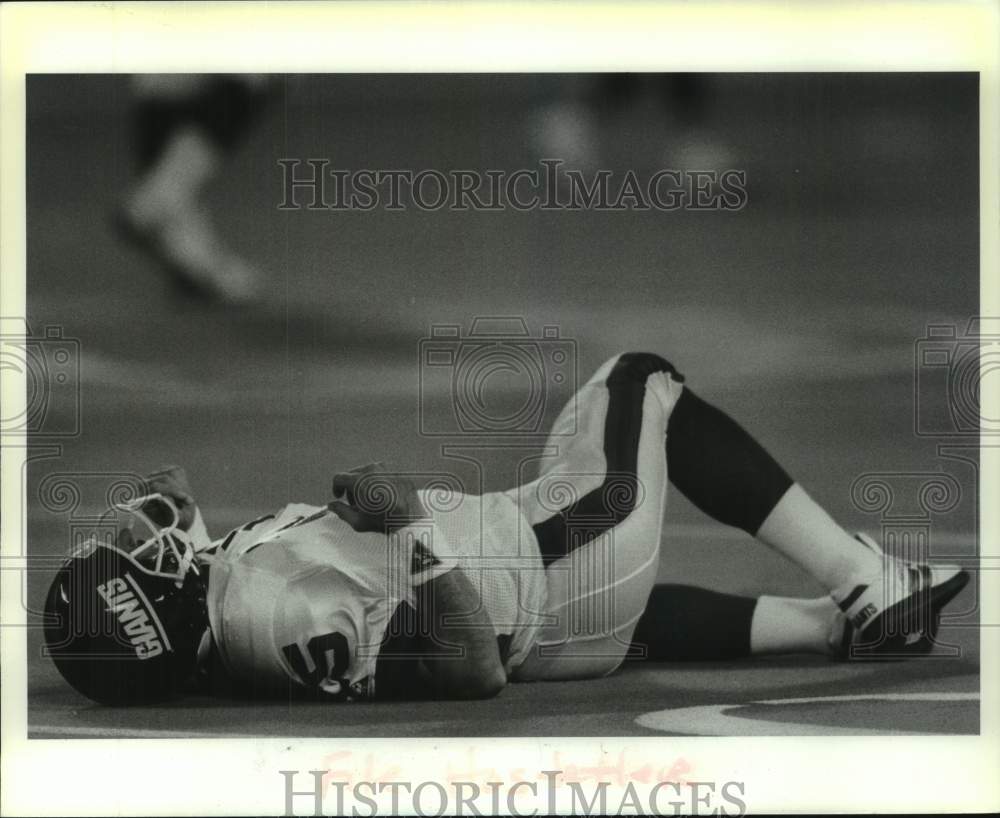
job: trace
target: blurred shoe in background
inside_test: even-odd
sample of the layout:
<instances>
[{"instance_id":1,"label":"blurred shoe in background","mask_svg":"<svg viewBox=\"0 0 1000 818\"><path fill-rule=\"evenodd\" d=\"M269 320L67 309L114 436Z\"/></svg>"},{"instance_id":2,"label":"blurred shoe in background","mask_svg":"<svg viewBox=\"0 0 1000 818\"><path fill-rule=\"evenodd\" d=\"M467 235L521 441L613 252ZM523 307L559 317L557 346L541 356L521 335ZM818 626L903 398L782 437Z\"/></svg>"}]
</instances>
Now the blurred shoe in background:
<instances>
[{"instance_id":1,"label":"blurred shoe in background","mask_svg":"<svg viewBox=\"0 0 1000 818\"><path fill-rule=\"evenodd\" d=\"M153 259L179 293L217 303L240 306L256 300L262 275L253 264L228 247L213 223L204 200L204 190L217 175L262 108L267 95L268 81L265 75L138 75L133 79L135 134L139 173L120 203L115 220L123 235Z\"/></svg>"}]
</instances>

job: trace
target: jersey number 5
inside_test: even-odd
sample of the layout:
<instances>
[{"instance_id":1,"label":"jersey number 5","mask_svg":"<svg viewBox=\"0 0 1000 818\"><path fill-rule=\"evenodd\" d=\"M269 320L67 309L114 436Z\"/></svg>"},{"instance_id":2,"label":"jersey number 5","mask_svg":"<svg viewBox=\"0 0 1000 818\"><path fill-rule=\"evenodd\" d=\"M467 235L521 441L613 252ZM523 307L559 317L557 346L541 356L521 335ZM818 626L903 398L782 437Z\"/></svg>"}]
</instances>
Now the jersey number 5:
<instances>
[{"instance_id":1,"label":"jersey number 5","mask_svg":"<svg viewBox=\"0 0 1000 818\"><path fill-rule=\"evenodd\" d=\"M349 647L346 637L338 631L312 637L308 642L305 651L297 642L281 648L285 657L298 677L308 686L317 686L325 679L338 679L347 670L349 663Z\"/></svg>"}]
</instances>

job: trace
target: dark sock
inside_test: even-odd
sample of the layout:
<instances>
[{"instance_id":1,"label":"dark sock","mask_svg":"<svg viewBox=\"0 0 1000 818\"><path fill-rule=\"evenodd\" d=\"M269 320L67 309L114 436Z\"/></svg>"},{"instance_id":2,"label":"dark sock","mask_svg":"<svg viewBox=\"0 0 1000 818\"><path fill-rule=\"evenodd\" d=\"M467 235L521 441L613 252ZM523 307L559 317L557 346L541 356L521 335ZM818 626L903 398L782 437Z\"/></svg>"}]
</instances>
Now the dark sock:
<instances>
[{"instance_id":1,"label":"dark sock","mask_svg":"<svg viewBox=\"0 0 1000 818\"><path fill-rule=\"evenodd\" d=\"M751 626L757 599L726 594L686 585L662 584L654 587L634 633L629 655L650 661L715 660L742 658L750 655L751 641Z\"/></svg>"},{"instance_id":2,"label":"dark sock","mask_svg":"<svg viewBox=\"0 0 1000 818\"><path fill-rule=\"evenodd\" d=\"M231 150L246 133L264 105L268 91L249 88L244 82L225 75L220 75L213 78L196 94L176 100L148 99L137 104L134 115L134 128L139 171L144 170L157 160L176 129L186 124L194 124L201 128L207 136L224 150Z\"/></svg>"},{"instance_id":3,"label":"dark sock","mask_svg":"<svg viewBox=\"0 0 1000 818\"><path fill-rule=\"evenodd\" d=\"M668 424L666 451L669 480L696 506L714 519L754 535L780 499L792 485L792 479L761 445L728 415L700 398L686 387L675 405Z\"/></svg>"}]
</instances>

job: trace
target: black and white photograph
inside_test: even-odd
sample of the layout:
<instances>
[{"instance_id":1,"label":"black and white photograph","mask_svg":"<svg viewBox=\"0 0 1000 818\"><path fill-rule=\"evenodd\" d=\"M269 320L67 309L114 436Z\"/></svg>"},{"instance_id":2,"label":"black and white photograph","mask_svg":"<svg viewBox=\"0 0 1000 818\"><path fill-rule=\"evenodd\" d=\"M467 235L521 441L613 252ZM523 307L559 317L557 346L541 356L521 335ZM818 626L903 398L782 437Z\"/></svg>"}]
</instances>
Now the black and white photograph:
<instances>
[{"instance_id":1,"label":"black and white photograph","mask_svg":"<svg viewBox=\"0 0 1000 818\"><path fill-rule=\"evenodd\" d=\"M986 399L1000 343L1000 315L986 301L981 184L984 76L979 69L650 70L646 65L553 70L280 70L263 55L244 69L26 71L23 78L23 311L2 304L2 369L23 384L24 399L3 395L4 481L19 480L20 507L4 495L4 517L23 514L19 542L4 528L5 568L17 567L4 618L17 611L18 654L5 627L4 670L24 673L23 736L32 752L96 752L129 740L194 747L275 739L322 741L311 767L265 763L267 814L455 814L570 812L576 814L741 814L758 809L752 784L694 759L689 738L789 739L803 747L880 736L882 754L909 742L983 739L997 690L980 673L991 616L985 465L999 427ZM432 753L433 740L525 740L557 751L503 767L441 760L434 791L393 771L391 751L368 753L372 738ZM573 761L568 741L610 739L633 755L594 751ZM337 774L366 758L367 772Z\"/></svg>"}]
</instances>

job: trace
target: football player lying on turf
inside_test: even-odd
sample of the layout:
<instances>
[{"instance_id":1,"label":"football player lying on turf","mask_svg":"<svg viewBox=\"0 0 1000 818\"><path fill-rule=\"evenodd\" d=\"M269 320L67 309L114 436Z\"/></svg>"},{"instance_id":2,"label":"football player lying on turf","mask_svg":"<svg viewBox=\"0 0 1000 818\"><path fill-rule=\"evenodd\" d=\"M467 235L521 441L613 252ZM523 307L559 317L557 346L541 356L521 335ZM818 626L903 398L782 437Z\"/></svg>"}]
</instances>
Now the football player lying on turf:
<instances>
[{"instance_id":1,"label":"football player lying on turf","mask_svg":"<svg viewBox=\"0 0 1000 818\"><path fill-rule=\"evenodd\" d=\"M440 497L374 466L333 478L333 499L325 506L291 504L211 540L182 469L170 467L149 478L150 494L129 505L135 519L113 545L91 543L63 564L48 595L46 642L62 674L79 692L104 703L140 703L174 696L200 674L256 695L310 691L334 699L432 695L459 698L493 697L510 681L578 679L608 675L628 657L656 662L690 659L727 659L761 653L811 652L845 658L862 648L878 657L930 651L942 608L968 581L967 573L954 566L916 565L886 557L871 540L844 532L740 425L691 391L671 364L654 354L628 352L604 364L559 416L538 478L502 493ZM670 483L715 520L743 529L801 566L829 591L823 598L738 597L685 586L656 585L668 476ZM135 520L150 530L138 536Z\"/></svg>"}]
</instances>

